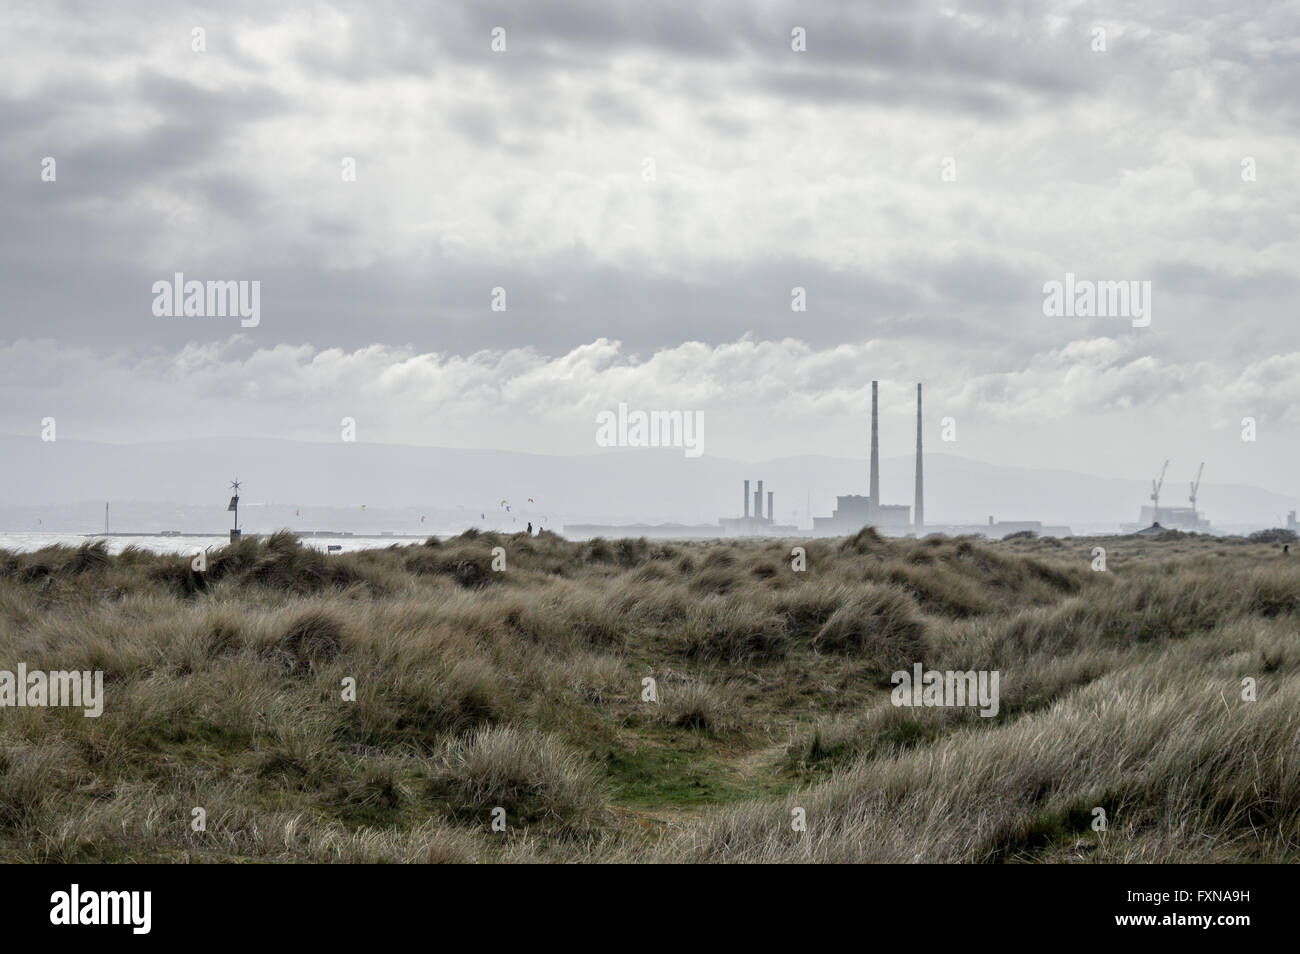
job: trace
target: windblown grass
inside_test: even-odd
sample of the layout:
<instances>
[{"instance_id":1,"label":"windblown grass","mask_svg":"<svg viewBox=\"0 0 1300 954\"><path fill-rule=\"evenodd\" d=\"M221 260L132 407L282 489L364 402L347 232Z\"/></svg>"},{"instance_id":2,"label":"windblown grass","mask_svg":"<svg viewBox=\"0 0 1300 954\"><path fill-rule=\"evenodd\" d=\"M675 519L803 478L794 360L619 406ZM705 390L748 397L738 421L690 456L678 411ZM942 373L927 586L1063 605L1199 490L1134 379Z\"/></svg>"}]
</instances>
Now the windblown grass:
<instances>
[{"instance_id":1,"label":"windblown grass","mask_svg":"<svg viewBox=\"0 0 1300 954\"><path fill-rule=\"evenodd\" d=\"M283 533L214 550L201 574L186 559L93 545L0 555L0 669L103 669L106 701L100 719L57 708L0 708L0 860L7 861L1079 861L1300 861L1300 570L1279 544L1185 535L1097 540L884 539L869 529L844 540L675 543L472 533L426 544L327 556ZM1001 712L989 720L973 709L893 707L889 674L917 663L929 669L999 670ZM1092 546L1105 545L1109 572L1091 572ZM792 571L790 546L807 548L807 571ZM506 549L507 570L491 570L495 546ZM794 809L804 809L807 831L791 827ZM1242 699L1245 678L1255 679L1256 701Z\"/></svg>"}]
</instances>

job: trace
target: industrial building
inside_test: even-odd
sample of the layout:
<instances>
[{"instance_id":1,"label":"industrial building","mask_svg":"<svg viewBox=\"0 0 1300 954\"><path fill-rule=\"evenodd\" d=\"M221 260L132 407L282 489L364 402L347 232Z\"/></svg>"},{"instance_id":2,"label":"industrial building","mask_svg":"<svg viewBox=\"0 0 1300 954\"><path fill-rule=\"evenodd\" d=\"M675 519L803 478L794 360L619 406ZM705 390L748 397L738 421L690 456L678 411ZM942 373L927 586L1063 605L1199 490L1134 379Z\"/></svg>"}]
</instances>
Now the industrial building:
<instances>
[{"instance_id":1,"label":"industrial building","mask_svg":"<svg viewBox=\"0 0 1300 954\"><path fill-rule=\"evenodd\" d=\"M1158 508L1143 506L1140 511L1139 525L1145 527L1158 523L1163 529L1176 529L1186 531L1211 532L1211 523L1193 508L1180 508L1164 507Z\"/></svg>"},{"instance_id":2,"label":"industrial building","mask_svg":"<svg viewBox=\"0 0 1300 954\"><path fill-rule=\"evenodd\" d=\"M880 499L878 381L872 381L869 488L868 496L846 495L837 497L837 505L830 517L813 517L813 532L817 535L842 535L855 533L865 526L873 526L883 531L904 534L911 532L921 533L924 526L923 509L922 426L922 384L917 384L917 415L915 489L914 506L882 504Z\"/></svg>"},{"instance_id":3,"label":"industrial building","mask_svg":"<svg viewBox=\"0 0 1300 954\"><path fill-rule=\"evenodd\" d=\"M743 499L743 516L736 518L720 518L718 522L723 534L730 536L746 535L783 536L795 535L799 533L798 527L791 525L777 525L774 519L774 492L768 491L766 495L766 516L763 511L764 497L764 481L759 479L752 498L753 512L751 516L750 479L744 482Z\"/></svg>"},{"instance_id":4,"label":"industrial building","mask_svg":"<svg viewBox=\"0 0 1300 954\"><path fill-rule=\"evenodd\" d=\"M764 480L759 480L751 499L751 480L744 480L743 513L740 517L720 518L716 525L650 524L612 525L582 524L566 524L563 532L573 538L602 536L693 539L709 539L738 536L796 536L801 532L797 526L777 524L774 519L774 491L764 492Z\"/></svg>"},{"instance_id":5,"label":"industrial building","mask_svg":"<svg viewBox=\"0 0 1300 954\"><path fill-rule=\"evenodd\" d=\"M1169 462L1166 459L1158 478L1152 480L1151 505L1140 507L1139 523L1133 524L1121 524L1121 530L1136 531L1159 525L1162 530L1175 530L1198 532L1211 532L1211 524L1196 508L1198 494L1205 462L1200 463L1195 479L1190 482L1189 507L1160 507L1159 500Z\"/></svg>"},{"instance_id":6,"label":"industrial building","mask_svg":"<svg viewBox=\"0 0 1300 954\"><path fill-rule=\"evenodd\" d=\"M878 508L871 508L871 496L855 495L846 495L836 497L836 506L830 517L813 517L814 531L840 534L855 532L868 525L904 533L912 531L912 508L906 505L883 505Z\"/></svg>"}]
</instances>

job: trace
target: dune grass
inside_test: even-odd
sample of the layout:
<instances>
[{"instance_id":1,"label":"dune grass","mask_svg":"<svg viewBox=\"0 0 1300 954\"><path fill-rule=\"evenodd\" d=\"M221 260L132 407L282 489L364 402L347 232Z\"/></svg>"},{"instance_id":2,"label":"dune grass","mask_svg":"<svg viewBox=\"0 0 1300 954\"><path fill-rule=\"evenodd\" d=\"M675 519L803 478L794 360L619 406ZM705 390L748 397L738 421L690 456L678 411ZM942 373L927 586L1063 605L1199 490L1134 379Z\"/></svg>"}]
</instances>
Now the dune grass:
<instances>
[{"instance_id":1,"label":"dune grass","mask_svg":"<svg viewBox=\"0 0 1300 954\"><path fill-rule=\"evenodd\" d=\"M1110 862L1300 861L1300 567L1278 544L1182 534L1090 540L883 539L868 529L850 539L666 543L481 533L328 557L283 533L214 550L201 574L186 559L129 549L112 557L101 544L0 555L0 669L103 670L106 702L98 719L67 708L0 708L0 861L667 861ZM976 709L894 707L889 676L916 663L933 670L999 670L999 715L984 719ZM1107 572L1090 569L1095 545L1107 547ZM806 547L807 570L792 570L790 548ZM505 549L506 570L493 570L493 547ZM1255 701L1243 699L1244 679L1254 680Z\"/></svg>"}]
</instances>

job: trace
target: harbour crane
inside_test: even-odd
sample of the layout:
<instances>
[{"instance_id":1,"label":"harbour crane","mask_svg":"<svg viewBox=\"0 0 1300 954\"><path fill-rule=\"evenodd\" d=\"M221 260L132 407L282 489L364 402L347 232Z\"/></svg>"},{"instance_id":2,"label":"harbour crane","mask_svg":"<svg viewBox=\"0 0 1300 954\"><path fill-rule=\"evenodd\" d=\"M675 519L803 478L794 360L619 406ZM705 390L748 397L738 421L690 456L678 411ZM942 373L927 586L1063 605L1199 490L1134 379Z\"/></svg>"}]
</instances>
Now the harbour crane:
<instances>
[{"instance_id":1,"label":"harbour crane","mask_svg":"<svg viewBox=\"0 0 1300 954\"><path fill-rule=\"evenodd\" d=\"M1196 509L1196 501L1204 465L1204 462L1201 462L1195 479L1190 485L1190 492L1189 501L1194 514Z\"/></svg>"},{"instance_id":2,"label":"harbour crane","mask_svg":"<svg viewBox=\"0 0 1300 954\"><path fill-rule=\"evenodd\" d=\"M1152 494L1149 496L1153 503L1153 523L1159 523L1159 508L1158 506L1159 496L1168 466L1169 460L1166 460L1163 466L1158 479L1152 481Z\"/></svg>"}]
</instances>

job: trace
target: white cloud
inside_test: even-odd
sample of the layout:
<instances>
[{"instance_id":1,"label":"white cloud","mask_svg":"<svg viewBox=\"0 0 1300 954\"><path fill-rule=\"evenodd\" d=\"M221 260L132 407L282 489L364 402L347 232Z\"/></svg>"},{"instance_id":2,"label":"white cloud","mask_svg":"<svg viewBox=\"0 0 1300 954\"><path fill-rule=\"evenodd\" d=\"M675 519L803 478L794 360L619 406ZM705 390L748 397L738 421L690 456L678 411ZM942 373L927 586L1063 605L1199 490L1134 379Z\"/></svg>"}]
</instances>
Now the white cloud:
<instances>
[{"instance_id":1,"label":"white cloud","mask_svg":"<svg viewBox=\"0 0 1300 954\"><path fill-rule=\"evenodd\" d=\"M691 341L639 358L614 341L600 339L555 356L524 348L456 356L377 345L351 351L294 346L256 347L247 336L137 359L124 352L60 351L48 342L19 341L0 348L1 429L13 433L31 433L42 416L55 414L63 437L121 442L226 435L334 441L341 416L356 417L361 441L514 449L548 453L592 453L595 412L625 402L633 408L703 410L709 423L708 454L748 459L815 453L862 457L872 378L881 379L884 451L903 454L911 447L914 381L924 381L931 447L994 462L1140 473L1148 459L1216 442L1228 456L1250 451L1233 443L1241 415L1260 419L1265 453L1282 484L1290 456L1282 434L1300 423L1300 351L1228 368L1205 361L1177 364L1143 355L1132 339L1083 339L1035 356L1024 368L974 374L961 371L959 347L931 347L923 353L885 341L818 349L798 340L738 340L714 346ZM1260 457L1230 456L1218 463L1219 480L1239 467L1239 479L1260 480ZM963 440L951 448L937 445L938 420L947 415L958 419ZM32 367L57 366L58 374L37 376Z\"/></svg>"}]
</instances>

